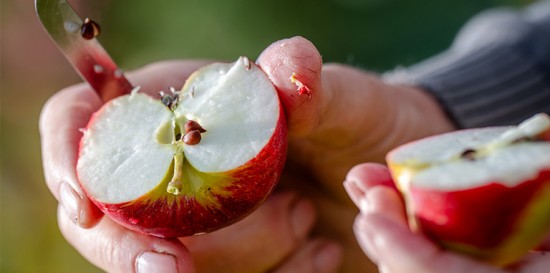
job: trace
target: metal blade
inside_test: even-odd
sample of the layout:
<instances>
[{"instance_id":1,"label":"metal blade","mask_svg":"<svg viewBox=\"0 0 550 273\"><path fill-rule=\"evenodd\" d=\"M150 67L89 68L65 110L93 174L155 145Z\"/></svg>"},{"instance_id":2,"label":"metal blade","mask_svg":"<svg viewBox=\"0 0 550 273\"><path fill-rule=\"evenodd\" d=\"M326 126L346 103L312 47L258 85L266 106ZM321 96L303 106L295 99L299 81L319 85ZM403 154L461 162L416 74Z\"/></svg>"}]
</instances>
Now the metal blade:
<instances>
[{"instance_id":1,"label":"metal blade","mask_svg":"<svg viewBox=\"0 0 550 273\"><path fill-rule=\"evenodd\" d=\"M95 38L89 39L85 39L81 33L83 21L66 0L36 0L35 5L38 16L44 27L61 51L84 80L90 84L91 86L105 102L118 96L131 92L133 87L105 50Z\"/></svg>"}]
</instances>

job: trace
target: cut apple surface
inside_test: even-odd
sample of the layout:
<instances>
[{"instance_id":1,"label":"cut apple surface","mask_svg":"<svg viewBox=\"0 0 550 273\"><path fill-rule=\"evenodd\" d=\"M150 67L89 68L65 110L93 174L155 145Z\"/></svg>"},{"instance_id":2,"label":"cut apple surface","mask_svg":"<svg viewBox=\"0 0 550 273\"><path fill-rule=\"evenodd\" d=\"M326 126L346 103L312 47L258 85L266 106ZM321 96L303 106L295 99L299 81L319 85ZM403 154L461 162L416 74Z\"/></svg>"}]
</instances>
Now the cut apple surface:
<instances>
[{"instance_id":1,"label":"cut apple surface","mask_svg":"<svg viewBox=\"0 0 550 273\"><path fill-rule=\"evenodd\" d=\"M506 265L514 262L539 243L550 230L550 157L550 142L544 137L550 130L550 119L546 114L540 114L515 127L499 127L464 130L427 138L399 147L388 154L387 161L393 176L406 202L406 206L412 228L421 231L445 247L463 252L497 265Z\"/></svg>"},{"instance_id":2,"label":"cut apple surface","mask_svg":"<svg viewBox=\"0 0 550 273\"><path fill-rule=\"evenodd\" d=\"M242 56L237 62L230 64L212 64L195 72L187 81L181 91L159 100L137 92L111 100L93 115L81 141L77 170L80 182L88 195L104 212L120 223L132 229L163 237L172 237L190 235L212 231L228 225L242 218L251 212L265 200L277 182L286 158L286 121L276 90L262 70Z\"/></svg>"}]
</instances>

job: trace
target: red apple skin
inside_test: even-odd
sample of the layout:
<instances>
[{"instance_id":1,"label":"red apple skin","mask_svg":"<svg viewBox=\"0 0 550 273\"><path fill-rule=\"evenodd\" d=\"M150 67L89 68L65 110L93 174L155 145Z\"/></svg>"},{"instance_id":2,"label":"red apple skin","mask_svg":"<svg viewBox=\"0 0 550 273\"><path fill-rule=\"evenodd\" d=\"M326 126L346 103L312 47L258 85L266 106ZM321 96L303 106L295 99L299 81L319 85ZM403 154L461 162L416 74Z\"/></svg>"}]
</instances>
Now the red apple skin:
<instances>
[{"instance_id":1,"label":"red apple skin","mask_svg":"<svg viewBox=\"0 0 550 273\"><path fill-rule=\"evenodd\" d=\"M145 195L138 199L131 202L112 204L102 203L87 193L88 197L106 214L115 221L126 228L155 236L169 238L187 236L211 232L227 226L238 221L251 213L264 202L276 186L285 163L287 148L287 126L284 111L280 105L280 117L273 135L268 143L258 155L239 168L226 173L207 174L222 179L227 186L217 189L212 188L210 193L216 201L209 204L202 203L194 196L189 196L184 193L177 196L167 193L165 184L160 185L159 194Z\"/></svg>"},{"instance_id":2,"label":"red apple skin","mask_svg":"<svg viewBox=\"0 0 550 273\"><path fill-rule=\"evenodd\" d=\"M409 216L414 218L412 226L442 245L443 247L465 253L479 259L499 266L503 266L515 262L544 239L550 229L550 220L548 216L550 212L550 169L540 171L536 178L521 183L514 187L507 187L496 181L480 187L464 190L445 192L411 187L406 195Z\"/></svg>"}]
</instances>

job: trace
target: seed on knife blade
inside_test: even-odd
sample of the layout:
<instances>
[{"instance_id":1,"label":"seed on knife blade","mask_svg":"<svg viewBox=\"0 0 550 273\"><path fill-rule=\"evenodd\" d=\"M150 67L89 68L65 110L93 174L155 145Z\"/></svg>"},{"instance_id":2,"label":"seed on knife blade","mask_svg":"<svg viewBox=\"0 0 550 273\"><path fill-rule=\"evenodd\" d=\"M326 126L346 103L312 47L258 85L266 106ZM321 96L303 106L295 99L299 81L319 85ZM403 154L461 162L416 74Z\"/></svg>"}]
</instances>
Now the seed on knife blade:
<instances>
[{"instance_id":1,"label":"seed on knife blade","mask_svg":"<svg viewBox=\"0 0 550 273\"><path fill-rule=\"evenodd\" d=\"M81 27L81 35L84 39L89 40L90 40L96 37L100 34L101 30L99 24L92 20L88 18L87 17Z\"/></svg>"}]
</instances>

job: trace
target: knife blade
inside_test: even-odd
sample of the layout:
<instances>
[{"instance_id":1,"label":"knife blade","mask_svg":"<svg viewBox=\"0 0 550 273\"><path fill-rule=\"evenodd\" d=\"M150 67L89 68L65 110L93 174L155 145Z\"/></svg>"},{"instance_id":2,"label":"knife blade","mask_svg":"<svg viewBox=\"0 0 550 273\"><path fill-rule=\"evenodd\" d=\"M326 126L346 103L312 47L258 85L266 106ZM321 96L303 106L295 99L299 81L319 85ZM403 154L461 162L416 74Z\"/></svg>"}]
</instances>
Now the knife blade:
<instances>
[{"instance_id":1,"label":"knife blade","mask_svg":"<svg viewBox=\"0 0 550 273\"><path fill-rule=\"evenodd\" d=\"M89 25L83 26L84 22L80 17L66 0L35 0L35 6L37 14L42 24L56 45L72 65L84 81L86 81L97 93L104 102L121 95L130 93L134 88L106 51L101 45L95 37L89 37L89 33L83 33L83 27L90 27ZM84 32L88 32L87 28Z\"/></svg>"}]
</instances>

